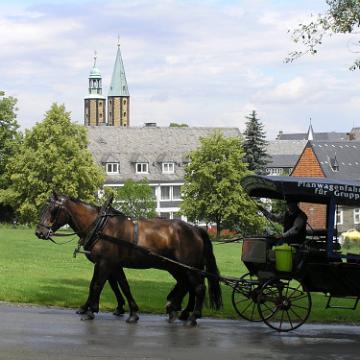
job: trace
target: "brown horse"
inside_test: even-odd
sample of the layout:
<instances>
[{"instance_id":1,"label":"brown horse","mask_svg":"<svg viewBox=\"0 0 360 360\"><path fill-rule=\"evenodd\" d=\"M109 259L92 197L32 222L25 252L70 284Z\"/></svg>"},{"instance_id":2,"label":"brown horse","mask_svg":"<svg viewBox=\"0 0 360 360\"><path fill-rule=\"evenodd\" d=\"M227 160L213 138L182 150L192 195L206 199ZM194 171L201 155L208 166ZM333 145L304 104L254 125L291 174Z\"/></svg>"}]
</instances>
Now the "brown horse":
<instances>
[{"instance_id":1,"label":"brown horse","mask_svg":"<svg viewBox=\"0 0 360 360\"><path fill-rule=\"evenodd\" d=\"M217 310L222 306L221 290L218 278L219 274L212 249L212 245L206 231L195 227L180 220L172 220L158 219L134 221L112 208L108 209L106 215L101 215L98 207L65 196L53 194L49 199L36 229L36 235L40 238L49 239L53 233L63 225L68 224L83 239L88 239L89 233L94 232L94 224L98 224L100 219L104 218L101 232L97 231L85 245L89 252L88 258L95 263L93 277L90 284L88 299L81 309L86 309L90 319L94 317L93 313L99 311L99 297L105 282L111 276L115 276L125 287L124 278L118 271L123 267L143 269L150 268L156 268L168 271L176 280L177 284L167 297L168 301L166 308L170 320L174 319L176 312L180 310L183 297L189 292L189 304L181 315L181 319L186 319L192 310L189 320L190 325L196 325L196 319L200 318L205 294L204 276L200 271L205 270L213 275L208 277L210 305ZM165 261L164 257L200 270L192 271L171 261Z\"/></svg>"}]
</instances>

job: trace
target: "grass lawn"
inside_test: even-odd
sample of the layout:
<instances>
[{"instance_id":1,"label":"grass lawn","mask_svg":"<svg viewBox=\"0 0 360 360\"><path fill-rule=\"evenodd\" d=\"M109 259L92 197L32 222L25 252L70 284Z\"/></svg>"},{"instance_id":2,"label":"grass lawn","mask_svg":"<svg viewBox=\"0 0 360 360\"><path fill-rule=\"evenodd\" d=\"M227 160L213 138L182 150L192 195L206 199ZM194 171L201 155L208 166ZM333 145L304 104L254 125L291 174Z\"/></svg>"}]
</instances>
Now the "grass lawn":
<instances>
[{"instance_id":1,"label":"grass lawn","mask_svg":"<svg viewBox=\"0 0 360 360\"><path fill-rule=\"evenodd\" d=\"M89 283L92 276L93 265L80 253L76 259L72 256L77 240L71 243L59 246L47 241L37 239L34 234L34 229L19 228L15 229L5 226L0 226L0 301L37 304L76 308L86 300L87 296ZM142 312L164 313L164 308L167 294L174 285L174 280L167 272L153 269L143 270L125 269L134 296ZM224 275L239 277L247 271L240 259L241 245L236 243L229 244L214 244L214 250L220 272ZM333 321L353 323L360 322L359 310L354 311L333 309L324 310L326 299L322 294L312 294L313 306L309 321ZM205 308L204 315L228 318L238 318L231 304L231 288L223 286L224 309L216 312ZM107 284L101 297L101 311L114 310L116 304L115 299ZM65 241L61 238L58 242Z\"/></svg>"}]
</instances>

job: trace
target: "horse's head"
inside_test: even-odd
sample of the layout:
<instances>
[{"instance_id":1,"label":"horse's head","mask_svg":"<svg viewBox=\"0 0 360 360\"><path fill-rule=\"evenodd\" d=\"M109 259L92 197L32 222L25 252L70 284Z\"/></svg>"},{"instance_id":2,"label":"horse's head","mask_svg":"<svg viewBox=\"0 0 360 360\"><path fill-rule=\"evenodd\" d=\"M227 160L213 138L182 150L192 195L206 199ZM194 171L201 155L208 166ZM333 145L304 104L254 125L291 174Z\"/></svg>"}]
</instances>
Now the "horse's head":
<instances>
[{"instance_id":1,"label":"horse's head","mask_svg":"<svg viewBox=\"0 0 360 360\"><path fill-rule=\"evenodd\" d=\"M35 233L38 238L48 240L54 232L64 225L68 223L69 219L69 215L67 210L65 206L66 198L58 195L54 192L49 198L42 208L40 215L40 221L37 225Z\"/></svg>"}]
</instances>

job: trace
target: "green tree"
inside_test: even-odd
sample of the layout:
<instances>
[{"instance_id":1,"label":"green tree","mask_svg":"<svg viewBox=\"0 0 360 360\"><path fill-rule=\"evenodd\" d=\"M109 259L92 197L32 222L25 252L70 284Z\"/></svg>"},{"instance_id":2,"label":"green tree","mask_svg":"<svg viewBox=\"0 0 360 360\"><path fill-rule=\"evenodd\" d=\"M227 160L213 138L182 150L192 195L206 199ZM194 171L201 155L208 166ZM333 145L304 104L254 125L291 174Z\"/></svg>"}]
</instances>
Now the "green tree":
<instances>
[{"instance_id":1,"label":"green tree","mask_svg":"<svg viewBox=\"0 0 360 360\"><path fill-rule=\"evenodd\" d=\"M1 90L0 95L3 98L0 98L0 189L6 189L9 185L9 180L6 174L6 164L9 162L19 146L21 139L21 135L18 131L19 126L16 119L16 110L17 112L16 104L17 100L12 97L4 97L5 93ZM0 221L9 221L13 216L13 209L8 205L6 205L0 201Z\"/></svg>"},{"instance_id":2,"label":"green tree","mask_svg":"<svg viewBox=\"0 0 360 360\"><path fill-rule=\"evenodd\" d=\"M8 188L0 190L0 201L10 205L17 210L18 219L22 222L32 222L37 219L39 207L48 197L51 191L55 190L73 197L77 197L89 201L95 201L95 194L104 181L104 175L102 169L96 165L87 147L88 144L86 130L83 126L71 123L69 114L62 105L53 104L42 122L38 123L30 130L26 131L22 144L6 167L7 176L11 182Z\"/></svg>"},{"instance_id":3,"label":"green tree","mask_svg":"<svg viewBox=\"0 0 360 360\"><path fill-rule=\"evenodd\" d=\"M114 197L114 206L128 216L136 219L143 218L153 218L157 215L156 212L156 206L155 197L152 189L146 178L138 182L130 179L124 183L124 186L120 187L113 191L111 188L106 188L106 193L113 193Z\"/></svg>"},{"instance_id":4,"label":"green tree","mask_svg":"<svg viewBox=\"0 0 360 360\"><path fill-rule=\"evenodd\" d=\"M242 140L238 137L225 137L221 132L217 131L208 137L202 138L200 147L189 154L190 162L185 169L185 183L182 188L183 200L180 211L192 222L203 221L217 224L217 236L219 236L223 224L230 228L235 228L244 233L253 231L262 227L263 219L256 214L257 209L255 204L248 198L240 184L241 178L250 173L243 159L244 154Z\"/></svg>"},{"instance_id":5,"label":"green tree","mask_svg":"<svg viewBox=\"0 0 360 360\"><path fill-rule=\"evenodd\" d=\"M306 50L290 52L288 56L285 60L287 62L291 62L296 59L305 54L310 54L315 55L317 52L318 46L322 44L324 37L336 34L354 33L360 26L360 0L326 0L326 4L328 5L328 10L324 13L312 17L312 21L306 24L300 24L295 30L291 31L293 40L296 43L302 43ZM354 63L350 67L351 70L360 69L360 59L355 59ZM354 49L353 52L359 53L359 41L355 41L353 44Z\"/></svg>"},{"instance_id":6,"label":"green tree","mask_svg":"<svg viewBox=\"0 0 360 360\"><path fill-rule=\"evenodd\" d=\"M0 188L4 188L6 186L5 179L5 169L6 165L15 152L17 146L20 140L20 135L18 131L19 126L16 119L16 113L17 109L16 106L17 100L12 97L5 97L0 100Z\"/></svg>"},{"instance_id":7,"label":"green tree","mask_svg":"<svg viewBox=\"0 0 360 360\"><path fill-rule=\"evenodd\" d=\"M257 117L256 111L252 111L252 112L249 116L245 116L248 121L246 123L246 129L244 133L245 140L243 146L245 153L244 160L248 165L249 170L253 171L257 174L264 174L267 162L268 156L266 152L266 148L267 144L265 133L263 129L263 125Z\"/></svg>"}]
</instances>

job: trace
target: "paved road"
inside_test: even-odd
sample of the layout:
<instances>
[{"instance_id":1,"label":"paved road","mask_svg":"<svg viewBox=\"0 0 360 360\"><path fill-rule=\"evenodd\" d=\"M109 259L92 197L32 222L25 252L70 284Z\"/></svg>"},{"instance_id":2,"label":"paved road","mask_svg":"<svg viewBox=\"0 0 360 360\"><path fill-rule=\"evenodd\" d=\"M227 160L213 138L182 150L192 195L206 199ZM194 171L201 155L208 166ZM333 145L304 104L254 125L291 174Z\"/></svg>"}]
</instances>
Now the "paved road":
<instances>
[{"instance_id":1,"label":"paved road","mask_svg":"<svg viewBox=\"0 0 360 360\"><path fill-rule=\"evenodd\" d=\"M260 324L253 324L243 321L234 321L207 319L201 319L197 328L185 328L181 322L168 324L163 316L142 315L138 324L127 325L124 318L117 318L108 313L100 313L94 321L81 321L74 311L52 308L0 304L0 360L36 360L119 359L123 360L132 359L161 359L215 359L219 360L236 359L285 359L326 359L349 360L360 359L360 327L351 326L305 325L295 332L284 334L277 333Z\"/></svg>"}]
</instances>

